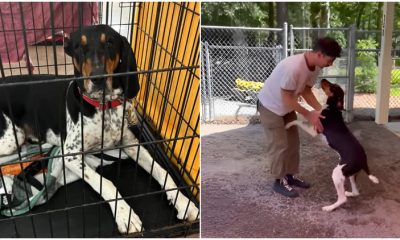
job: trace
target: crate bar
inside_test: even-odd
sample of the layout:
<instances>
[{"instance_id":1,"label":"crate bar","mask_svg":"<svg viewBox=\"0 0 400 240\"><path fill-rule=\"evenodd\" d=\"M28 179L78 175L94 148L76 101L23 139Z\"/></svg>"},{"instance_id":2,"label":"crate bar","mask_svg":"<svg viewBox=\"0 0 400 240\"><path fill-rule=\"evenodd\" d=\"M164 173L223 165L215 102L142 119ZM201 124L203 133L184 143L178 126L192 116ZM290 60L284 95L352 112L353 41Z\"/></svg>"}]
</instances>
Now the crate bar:
<instances>
[{"instance_id":1,"label":"crate bar","mask_svg":"<svg viewBox=\"0 0 400 240\"><path fill-rule=\"evenodd\" d=\"M177 113L184 114L185 110L185 102L188 96L189 85L185 85L187 86L184 94L182 94L185 87L183 87L181 95L180 95L177 107L182 106L179 112L178 110ZM175 137L179 136L179 134L181 127L182 121L180 120L184 117L177 114L173 120L173 126L176 126L176 122L178 117L178 121L175 133ZM184 9L185 3L180 3L180 17L181 15L180 24L181 22L184 27L188 12ZM177 141L173 141L171 151L170 160L174 156L176 144L177 144ZM178 82L174 90L174 94L173 99L177 98L176 94L178 91ZM177 38L178 41L176 46L180 46L181 46L182 41L182 37L178 38L180 39ZM179 71L177 80L178 78L180 80L182 71ZM187 43L184 47L184 52L186 52L187 47ZM183 31L183 28L182 29L180 25L177 29ZM187 75L188 71L186 71L186 73L185 80ZM171 130L171 134L170 138L173 134ZM192 22L193 20L193 15L191 20ZM176 51L178 51L178 47L176 49ZM174 207L176 203L175 201L174 205ZM190 85L190 81L189 79L189 83ZM183 142L182 140L182 144L183 146ZM179 161L179 157L178 155L178 159ZM170 119L169 117L168 122ZM177 33L179 33L178 30ZM181 34L178 35L181 36ZM178 191L177 194L179 194Z\"/></svg>"},{"instance_id":2,"label":"crate bar","mask_svg":"<svg viewBox=\"0 0 400 240\"><path fill-rule=\"evenodd\" d=\"M105 111L106 110L102 109L102 120L101 127L102 125L101 136L101 142L100 147L101 145L100 151L101 149L100 166L101 167L100 170L99 174L100 176L100 188L99 192L100 196L102 196L103 190L103 169L104 161L103 156L104 150L103 152L104 146L104 125ZM98 222L98 235L100 238L101 234L101 219L102 211L100 206L99 204L98 211L98 216L99 214ZM103 107L105 104L105 86L103 88L102 101ZM108 15L108 4L106 7L106 18ZM101 3L100 3L101 5L103 4Z\"/></svg>"},{"instance_id":3,"label":"crate bar","mask_svg":"<svg viewBox=\"0 0 400 240\"><path fill-rule=\"evenodd\" d=\"M175 32L171 56L169 66L172 67L176 66L176 62L179 60L174 56L176 56L178 51L179 45L179 30L180 30L182 26L183 16L183 11L182 4L174 3L172 3L179 6L178 21L178 25ZM171 72L167 81L168 86L172 85L173 76ZM170 96L171 96L171 87L168 87L166 93L165 91L165 95ZM170 125L171 115L171 113L168 117L166 124L167 126ZM167 127L162 135L168 137L167 134ZM175 99L176 95L176 88L174 94L174 95L170 98ZM170 106L174 106L173 101ZM163 123L166 119L162 119ZM178 77L178 79L180 75L179 73Z\"/></svg>"},{"instance_id":4,"label":"crate bar","mask_svg":"<svg viewBox=\"0 0 400 240\"><path fill-rule=\"evenodd\" d=\"M25 50L26 62L28 69L29 76L30 75L32 75L32 69L30 65L31 64L29 55L29 51L27 41L25 25L24 15L22 9L22 4L23 3L19 2L19 6L21 18L22 26L22 32L24 44Z\"/></svg>"},{"instance_id":5,"label":"crate bar","mask_svg":"<svg viewBox=\"0 0 400 240\"><path fill-rule=\"evenodd\" d=\"M5 41L6 48L9 49L9 47L7 41L7 36L4 30L5 30L3 15L1 11L0 12L0 16L2 24L3 33ZM2 58L0 62L1 64L2 78L4 78L5 77L4 68L2 61ZM11 62L9 53L7 50L7 57L9 68L11 68ZM12 71L11 74L12 76Z\"/></svg>"},{"instance_id":6,"label":"crate bar","mask_svg":"<svg viewBox=\"0 0 400 240\"><path fill-rule=\"evenodd\" d=\"M50 71L49 66L49 57L47 51L47 46L45 46L44 49L45 49L46 63L47 69L47 73L51 72ZM44 9L44 4L42 1L41 6L42 12L42 16L43 26L45 26ZM43 29L43 39L46 40L46 29ZM34 30L35 32L35 29Z\"/></svg>"},{"instance_id":7,"label":"crate bar","mask_svg":"<svg viewBox=\"0 0 400 240\"><path fill-rule=\"evenodd\" d=\"M178 137L179 135L186 110L187 102L189 98L190 89L192 89L194 81L194 77L195 73L191 71L186 71L186 74L185 79L188 79L188 82L187 87L185 93L184 100L182 104L182 108L179 112L181 113L175 137ZM193 43L197 47L192 48L192 52L190 53L190 57L191 61L190 65L193 65L198 64L199 60L197 54L199 50L199 44ZM188 152L182 166L182 174L185 170L186 166L190 153ZM184 142L183 140L179 154L177 159L181 159L181 154L183 150L184 146ZM187 125L190 126L190 123L195 109L192 109ZM194 106L196 102L198 97L199 91L196 92ZM193 25L194 15L192 15L191 21L189 25L191 26ZM189 146L189 149L191 149L192 145L194 139L191 139L191 142ZM189 127L187 127L184 135L187 136ZM199 30L199 28L197 28L195 34L196 35L198 34ZM194 130L198 130L197 129L198 122L197 122ZM187 42L185 47L184 52L186 52L186 50L188 42ZM188 35L190 33L190 29L189 31Z\"/></svg>"},{"instance_id":8,"label":"crate bar","mask_svg":"<svg viewBox=\"0 0 400 240\"><path fill-rule=\"evenodd\" d=\"M162 92L161 89L161 81L159 81L159 88L155 84L154 89L159 91L156 100L157 103L159 101L159 97L161 94L161 109L158 114L156 118L155 116L156 112L156 110L154 107L153 116L158 120L155 127L159 133L162 129L162 123L166 113L166 97L165 99L162 93L165 92L168 87L168 84L164 84L164 87ZM166 29L168 17L170 12L170 7L172 3L163 3L168 5L167 8L166 16L164 25L164 29ZM161 38L163 40L165 37L165 33L168 32L167 40L165 46L169 46L171 31L163 31L163 34ZM164 54L164 60L161 65L162 67L166 65L167 52L162 50L162 48L160 48L160 59L162 54ZM169 79L170 71L169 71L165 74L167 75L167 79ZM174 16L174 8L172 8L172 16ZM160 67L160 60L158 63L158 67ZM158 80L158 74L157 72L156 77ZM164 10L165 6L163 9ZM163 75L162 73L161 76Z\"/></svg>"},{"instance_id":9,"label":"crate bar","mask_svg":"<svg viewBox=\"0 0 400 240\"><path fill-rule=\"evenodd\" d=\"M159 28L160 24L159 25L160 15L160 11L162 3L158 2L159 3L153 3L153 8L156 7L156 14L153 29L153 33L152 33L154 38L152 42L151 46L148 69L153 69L153 64L155 60L156 51L157 47L156 44L158 37ZM146 96L144 104L146 110L149 103L150 91L150 86L152 83L152 73L150 72L147 77L148 83L147 81L146 88ZM148 189L150 189L151 183L153 178L149 176ZM150 175L153 175L154 162L154 158L152 164L151 168ZM153 19L153 10L149 19ZM141 132L143 131L143 124L142 122L141 129L140 133ZM141 145L138 148L138 155L140 150ZM150 24L150 28L151 30L151 26Z\"/></svg>"},{"instance_id":10,"label":"crate bar","mask_svg":"<svg viewBox=\"0 0 400 240\"><path fill-rule=\"evenodd\" d=\"M158 79L159 73L154 73L156 74L153 74L154 83L149 78L148 84L149 84L153 85L152 90L150 103L157 104L160 91L156 92L157 86L157 82L160 82L160 87L161 85L161 81L158 81ZM153 43L159 43L158 42L159 37L158 35L161 31L161 17L159 16L162 16L163 7L160 7L158 13L159 11L159 15L157 19L156 18L155 27L158 29L154 29L154 34L158 34L156 35L152 35L154 36ZM156 61L155 56L157 52L158 48L157 49L158 44L155 44L153 52L155 53L151 59L150 58L150 62ZM153 108L153 112L152 109L149 109L149 114L148 114L150 118L155 119L154 116L155 116L156 108ZM161 66L160 65L160 58L159 56L157 63L157 67ZM165 35L165 31L163 31L163 34L161 38L161 42L163 40ZM154 68L156 64L152 64L152 68ZM156 101L153 100L156 99ZM161 57L161 52L160 55ZM158 124L157 122L156 125Z\"/></svg>"},{"instance_id":11,"label":"crate bar","mask_svg":"<svg viewBox=\"0 0 400 240\"><path fill-rule=\"evenodd\" d=\"M12 19L12 28L15 30L13 31L14 35L15 47L17 51L17 53L18 59L20 55L18 50L20 49L18 47L17 44L18 41L17 40L15 27L14 16L13 9L11 1L9 4L10 5L10 9L11 13L13 16L11 19ZM22 70L21 63L22 62L18 61L19 71L20 69L20 75L22 74ZM12 76L12 71L11 74Z\"/></svg>"},{"instance_id":12,"label":"crate bar","mask_svg":"<svg viewBox=\"0 0 400 240\"><path fill-rule=\"evenodd\" d=\"M54 68L56 77L57 75L58 77L57 56L55 41L55 32L54 19L53 6L53 2L50 2L50 11L51 25L52 39L52 43L54 62L55 67Z\"/></svg>"}]
</instances>

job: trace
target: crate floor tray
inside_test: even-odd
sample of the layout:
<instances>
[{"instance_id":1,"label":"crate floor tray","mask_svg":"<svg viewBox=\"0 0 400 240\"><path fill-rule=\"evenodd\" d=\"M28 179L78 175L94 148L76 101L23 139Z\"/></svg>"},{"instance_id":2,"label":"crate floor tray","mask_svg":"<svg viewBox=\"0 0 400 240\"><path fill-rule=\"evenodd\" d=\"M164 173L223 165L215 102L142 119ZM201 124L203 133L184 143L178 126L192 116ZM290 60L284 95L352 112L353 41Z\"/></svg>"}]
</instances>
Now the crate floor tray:
<instances>
[{"instance_id":1,"label":"crate floor tray","mask_svg":"<svg viewBox=\"0 0 400 240\"><path fill-rule=\"evenodd\" d=\"M0 229L1 237L11 238L18 237L22 237L26 238L35 237L45 238L52 237L114 237L121 236L118 231L108 203L98 203L104 200L82 180L78 180L59 189L51 199L46 204L33 208L31 212L32 216L28 214L14 218L0 217ZM123 197L132 196L136 196L126 200L140 218L143 224L145 230L144 234L139 236L152 236L152 234L159 236L174 236L187 233L198 228L198 222L193 225L184 223L176 218L176 210L168 202L165 193L162 192L158 183L146 172L132 160L128 159L121 162L120 171L120 178L117 177L118 167L118 162L97 169L98 172L103 172L102 175L112 181L117 187Z\"/></svg>"}]
</instances>

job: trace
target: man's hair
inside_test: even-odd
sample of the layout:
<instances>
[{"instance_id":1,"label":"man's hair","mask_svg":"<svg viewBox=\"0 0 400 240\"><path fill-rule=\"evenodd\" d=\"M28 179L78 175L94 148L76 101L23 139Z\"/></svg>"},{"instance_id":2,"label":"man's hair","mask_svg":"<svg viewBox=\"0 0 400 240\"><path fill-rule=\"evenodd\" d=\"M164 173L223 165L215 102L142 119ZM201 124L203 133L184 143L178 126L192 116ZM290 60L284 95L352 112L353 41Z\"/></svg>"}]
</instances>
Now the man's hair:
<instances>
[{"instance_id":1,"label":"man's hair","mask_svg":"<svg viewBox=\"0 0 400 240\"><path fill-rule=\"evenodd\" d=\"M336 57L340 57L341 52L342 48L340 46L337 41L332 38L328 37L324 37L322 38L318 38L313 47L313 51L319 51L328 56L338 58Z\"/></svg>"}]
</instances>

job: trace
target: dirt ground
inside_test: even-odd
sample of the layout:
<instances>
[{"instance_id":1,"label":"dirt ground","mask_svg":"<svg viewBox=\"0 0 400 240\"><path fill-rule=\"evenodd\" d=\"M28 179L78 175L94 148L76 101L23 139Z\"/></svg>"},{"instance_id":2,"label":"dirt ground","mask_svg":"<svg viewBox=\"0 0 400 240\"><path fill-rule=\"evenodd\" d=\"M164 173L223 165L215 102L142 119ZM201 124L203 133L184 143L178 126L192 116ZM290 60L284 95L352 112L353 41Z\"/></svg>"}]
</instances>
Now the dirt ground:
<instances>
[{"instance_id":1,"label":"dirt ground","mask_svg":"<svg viewBox=\"0 0 400 240\"><path fill-rule=\"evenodd\" d=\"M361 196L352 198L340 208L331 213L323 212L320 208L336 201L336 193L331 178L332 170L338 162L337 155L327 146L317 139L312 138L300 130L301 144L301 167L299 176L312 184L311 189L299 189L300 197L291 200L272 191L272 179L267 170L264 155L264 134L260 124L241 125L205 124L201 126L202 176L201 237L348 237L400 237L400 181L399 174L400 168L399 137L382 126L377 125L372 121L356 121L348 125L366 149L371 172L380 179L380 183L376 185L369 181L365 173L360 173L357 180ZM348 181L345 188L349 189Z\"/></svg>"}]
</instances>

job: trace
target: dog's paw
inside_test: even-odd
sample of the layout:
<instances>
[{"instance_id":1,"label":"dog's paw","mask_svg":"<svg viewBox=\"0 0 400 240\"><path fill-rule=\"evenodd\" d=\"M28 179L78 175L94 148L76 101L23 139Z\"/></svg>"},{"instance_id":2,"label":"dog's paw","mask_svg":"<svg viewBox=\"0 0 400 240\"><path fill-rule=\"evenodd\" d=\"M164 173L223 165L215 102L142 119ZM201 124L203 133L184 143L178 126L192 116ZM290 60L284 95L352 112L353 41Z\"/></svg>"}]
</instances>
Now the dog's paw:
<instances>
[{"instance_id":1,"label":"dog's paw","mask_svg":"<svg viewBox=\"0 0 400 240\"><path fill-rule=\"evenodd\" d=\"M378 178L372 175L370 175L368 176L371 181L376 184L380 183L379 182Z\"/></svg>"},{"instance_id":2,"label":"dog's paw","mask_svg":"<svg viewBox=\"0 0 400 240\"><path fill-rule=\"evenodd\" d=\"M335 208L335 206L329 205L330 206L326 206L322 207L322 210L328 212L330 212L334 210Z\"/></svg>"},{"instance_id":3,"label":"dog's paw","mask_svg":"<svg viewBox=\"0 0 400 240\"><path fill-rule=\"evenodd\" d=\"M339 198L335 203L328 206L322 207L322 210L325 211L330 212L337 208L343 204L347 201L346 197L342 198Z\"/></svg>"},{"instance_id":4,"label":"dog's paw","mask_svg":"<svg viewBox=\"0 0 400 240\"><path fill-rule=\"evenodd\" d=\"M139 232L143 230L142 227L142 223L140 219L135 213L129 206L126 202L122 201L119 201L117 206L116 219L116 223L118 227L119 232L123 234L129 234Z\"/></svg>"},{"instance_id":5,"label":"dog's paw","mask_svg":"<svg viewBox=\"0 0 400 240\"><path fill-rule=\"evenodd\" d=\"M176 208L178 212L177 217L179 219L184 220L193 221L200 217L199 214L199 210L195 205L193 202L190 202L188 207L187 204L188 203L186 200L186 203L181 203L178 207L178 202Z\"/></svg>"},{"instance_id":6,"label":"dog's paw","mask_svg":"<svg viewBox=\"0 0 400 240\"><path fill-rule=\"evenodd\" d=\"M310 135L313 137L317 137L320 133L318 133L315 129L311 129L310 131Z\"/></svg>"},{"instance_id":7,"label":"dog's paw","mask_svg":"<svg viewBox=\"0 0 400 240\"><path fill-rule=\"evenodd\" d=\"M348 197L355 197L361 195L357 192L351 192L345 191L345 196Z\"/></svg>"}]
</instances>

